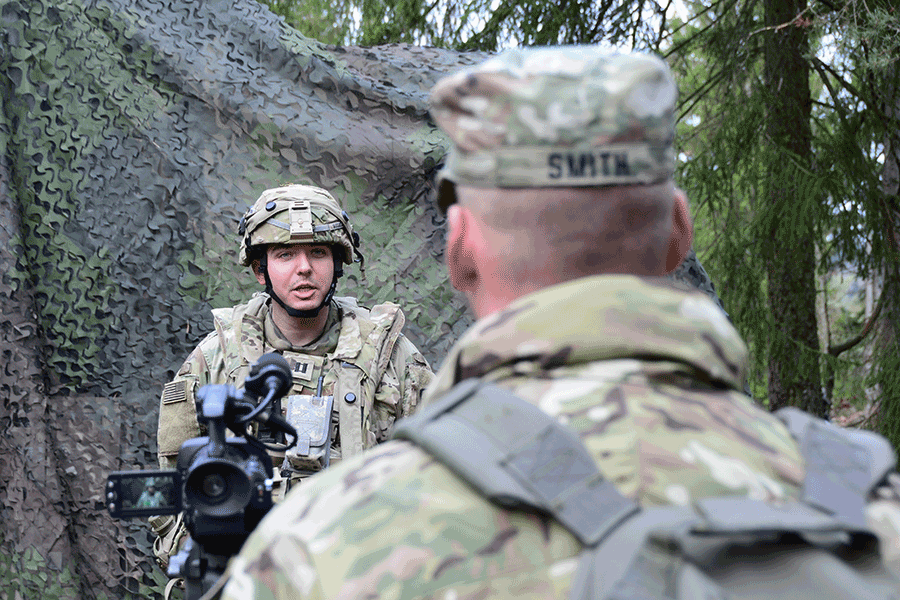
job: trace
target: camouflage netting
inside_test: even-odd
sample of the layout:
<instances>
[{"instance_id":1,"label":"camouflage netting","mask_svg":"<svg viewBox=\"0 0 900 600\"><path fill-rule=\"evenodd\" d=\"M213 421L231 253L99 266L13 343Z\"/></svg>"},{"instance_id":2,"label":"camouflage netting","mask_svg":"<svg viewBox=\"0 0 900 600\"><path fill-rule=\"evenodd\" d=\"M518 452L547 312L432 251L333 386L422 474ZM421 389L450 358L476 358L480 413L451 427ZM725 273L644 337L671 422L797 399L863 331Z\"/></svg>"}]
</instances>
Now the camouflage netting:
<instances>
[{"instance_id":1,"label":"camouflage netting","mask_svg":"<svg viewBox=\"0 0 900 600\"><path fill-rule=\"evenodd\" d=\"M425 95L437 77L480 56L403 45L370 49L326 47L302 37L252 0L205 1L187 0L0 0L0 103L0 235L2 359L0 441L0 598L113 598L154 596L165 576L147 559L151 537L143 522L113 522L103 509L102 488L109 470L154 467L158 393L192 347L213 326L208 309L243 302L258 285L237 263L236 223L246 207L265 188L287 182L311 183L330 189L353 216L368 260L365 280L351 267L339 290L369 304L389 300L401 302L408 316L407 333L435 365L469 323L462 300L449 288L441 266L442 219L429 202L430 180L445 151L445 141L426 120ZM704 270L694 258L680 274L712 292Z\"/></svg>"}]
</instances>

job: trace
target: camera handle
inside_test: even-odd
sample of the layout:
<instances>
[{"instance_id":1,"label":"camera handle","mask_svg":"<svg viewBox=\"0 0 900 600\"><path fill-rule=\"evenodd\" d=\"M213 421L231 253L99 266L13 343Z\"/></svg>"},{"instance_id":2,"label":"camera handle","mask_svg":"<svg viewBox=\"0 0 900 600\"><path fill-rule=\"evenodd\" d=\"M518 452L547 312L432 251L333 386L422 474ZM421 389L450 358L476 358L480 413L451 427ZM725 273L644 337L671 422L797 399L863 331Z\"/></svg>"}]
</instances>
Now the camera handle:
<instances>
[{"instance_id":1,"label":"camera handle","mask_svg":"<svg viewBox=\"0 0 900 600\"><path fill-rule=\"evenodd\" d=\"M215 598L222 583L222 576L231 556L214 554L207 551L204 547L188 537L180 551L171 559L167 573L169 577L179 577L184 579L185 585L185 600L206 600Z\"/></svg>"},{"instance_id":2,"label":"camera handle","mask_svg":"<svg viewBox=\"0 0 900 600\"><path fill-rule=\"evenodd\" d=\"M210 385L199 388L197 395L197 402L199 406L198 421L208 423L209 455L216 458L222 457L225 451L226 443L226 414L235 404L243 400L243 394L228 385Z\"/></svg>"}]
</instances>

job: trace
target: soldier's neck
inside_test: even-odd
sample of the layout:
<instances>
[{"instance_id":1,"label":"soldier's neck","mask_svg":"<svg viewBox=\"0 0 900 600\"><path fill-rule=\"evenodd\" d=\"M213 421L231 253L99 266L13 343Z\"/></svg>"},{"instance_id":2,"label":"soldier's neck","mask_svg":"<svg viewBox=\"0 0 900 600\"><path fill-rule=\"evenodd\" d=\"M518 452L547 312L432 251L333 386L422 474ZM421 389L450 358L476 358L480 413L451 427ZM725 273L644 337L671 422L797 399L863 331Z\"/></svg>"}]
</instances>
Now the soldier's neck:
<instances>
[{"instance_id":1,"label":"soldier's neck","mask_svg":"<svg viewBox=\"0 0 900 600\"><path fill-rule=\"evenodd\" d=\"M281 306L274 302L271 304L272 318L274 323L282 335L295 347L308 345L320 337L328 321L330 307L326 306L321 309L316 317L310 318L291 317Z\"/></svg>"}]
</instances>

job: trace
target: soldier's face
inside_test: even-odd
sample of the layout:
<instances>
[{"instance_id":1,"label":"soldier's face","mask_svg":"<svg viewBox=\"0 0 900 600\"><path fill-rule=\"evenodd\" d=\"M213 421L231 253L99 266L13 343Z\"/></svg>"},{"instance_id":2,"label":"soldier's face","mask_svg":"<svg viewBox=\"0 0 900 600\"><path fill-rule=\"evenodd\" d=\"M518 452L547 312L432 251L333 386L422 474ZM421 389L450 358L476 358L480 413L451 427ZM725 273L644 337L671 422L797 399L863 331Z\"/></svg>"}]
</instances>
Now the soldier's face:
<instances>
[{"instance_id":1,"label":"soldier's face","mask_svg":"<svg viewBox=\"0 0 900 600\"><path fill-rule=\"evenodd\" d=\"M267 267L273 290L288 306L298 310L309 310L318 307L324 299L330 287L334 273L334 264L331 246L323 244L294 244L271 246L267 248ZM257 270L256 275L259 282L264 285L265 281L263 274Z\"/></svg>"}]
</instances>

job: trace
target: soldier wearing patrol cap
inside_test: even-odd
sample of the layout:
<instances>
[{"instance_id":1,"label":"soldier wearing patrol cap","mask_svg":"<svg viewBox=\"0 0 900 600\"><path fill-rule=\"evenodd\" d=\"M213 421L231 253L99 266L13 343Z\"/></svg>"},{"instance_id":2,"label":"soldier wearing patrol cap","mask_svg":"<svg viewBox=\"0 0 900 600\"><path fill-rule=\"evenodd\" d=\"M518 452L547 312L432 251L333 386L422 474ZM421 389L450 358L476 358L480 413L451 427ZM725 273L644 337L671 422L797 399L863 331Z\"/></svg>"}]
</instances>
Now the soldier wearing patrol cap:
<instances>
[{"instance_id":1,"label":"soldier wearing patrol cap","mask_svg":"<svg viewBox=\"0 0 900 600\"><path fill-rule=\"evenodd\" d=\"M292 368L295 385L281 402L289 420L298 414L307 430L312 417L323 421L308 443L272 457L276 473L276 498L280 498L292 483L387 439L395 420L410 413L417 406L421 392L434 376L423 356L401 332L405 319L399 306L388 302L365 310L352 298L334 296L344 267L357 261L363 266L359 237L338 202L324 189L303 185L288 185L264 191L241 219L239 264L250 267L264 291L256 293L246 305L213 310L215 329L196 347L171 382L165 385L161 399L158 436L159 461L162 468L173 468L181 443L202 434L196 418L195 399L197 390L205 384L229 384L241 388L253 363L267 352L280 352ZM154 550L163 569L183 541L185 528L168 516L151 521L159 536ZM328 404L309 400L317 396L331 397L333 407L328 415L320 408Z\"/></svg>"},{"instance_id":2,"label":"soldier wearing patrol cap","mask_svg":"<svg viewBox=\"0 0 900 600\"><path fill-rule=\"evenodd\" d=\"M417 414L398 423L393 440L317 476L265 518L230 565L223 595L227 600L309 598L721 598L697 578L685 580L694 590L669 596L667 571L648 583L639 574L669 565L653 553L619 564L640 548L641 537L625 535L594 563L600 538L628 516L653 507L687 507L702 499L729 497L776 506L799 498L804 480L804 458L786 425L742 393L748 350L721 310L701 292L682 288L664 276L679 265L690 246L692 228L684 195L673 184L676 86L664 61L645 54L609 54L593 46L512 50L440 81L432 92L432 114L452 145L438 184L438 202L448 215L447 260L451 284L466 294L478 320L446 357ZM620 588L609 587L632 570L640 570ZM606 573L582 571L582 564Z\"/></svg>"}]
</instances>

